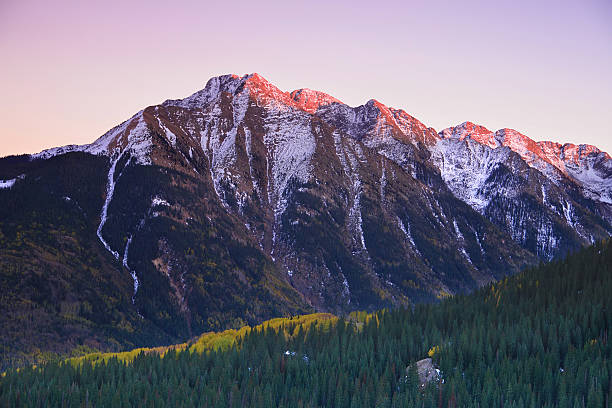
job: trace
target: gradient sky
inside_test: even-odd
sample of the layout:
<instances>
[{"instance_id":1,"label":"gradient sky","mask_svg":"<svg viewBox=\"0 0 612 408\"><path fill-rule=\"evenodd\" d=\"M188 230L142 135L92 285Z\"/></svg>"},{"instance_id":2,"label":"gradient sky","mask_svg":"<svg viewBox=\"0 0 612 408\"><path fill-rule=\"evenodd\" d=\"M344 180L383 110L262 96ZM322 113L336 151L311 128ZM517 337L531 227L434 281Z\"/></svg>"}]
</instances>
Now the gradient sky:
<instances>
[{"instance_id":1,"label":"gradient sky","mask_svg":"<svg viewBox=\"0 0 612 408\"><path fill-rule=\"evenodd\" d=\"M401 108L437 130L469 120L494 130L504 127L514 128L537 140L594 144L612 154L612 4L609 0L555 1L328 1L295 2L291 1L70 1L0 0L0 155L35 152L58 145L88 143L144 107L160 103L166 99L184 97L204 87L210 77L228 73L259 73L283 90L306 87L326 92L354 107L374 98L393 107Z\"/></svg>"}]
</instances>

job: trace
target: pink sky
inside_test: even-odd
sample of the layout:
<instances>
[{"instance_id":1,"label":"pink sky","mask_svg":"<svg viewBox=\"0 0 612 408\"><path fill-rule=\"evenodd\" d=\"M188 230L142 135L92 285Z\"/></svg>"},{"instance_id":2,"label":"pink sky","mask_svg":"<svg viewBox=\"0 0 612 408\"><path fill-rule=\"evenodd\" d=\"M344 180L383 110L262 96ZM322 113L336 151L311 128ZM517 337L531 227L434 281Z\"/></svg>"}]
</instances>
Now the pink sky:
<instances>
[{"instance_id":1,"label":"pink sky","mask_svg":"<svg viewBox=\"0 0 612 408\"><path fill-rule=\"evenodd\" d=\"M612 7L608 0L480 2L394 1L318 1L296 4L290 1L224 2L188 1L62 1L0 0L0 155L35 152L58 145L88 143L144 107L162 102L166 99L184 97L202 88L210 77L228 73L242 74L258 72L283 90L306 87L327 92L353 107L373 98L393 107L402 108L436 130L470 120L494 130L504 127L514 128L537 140L594 144L612 153Z\"/></svg>"}]
</instances>

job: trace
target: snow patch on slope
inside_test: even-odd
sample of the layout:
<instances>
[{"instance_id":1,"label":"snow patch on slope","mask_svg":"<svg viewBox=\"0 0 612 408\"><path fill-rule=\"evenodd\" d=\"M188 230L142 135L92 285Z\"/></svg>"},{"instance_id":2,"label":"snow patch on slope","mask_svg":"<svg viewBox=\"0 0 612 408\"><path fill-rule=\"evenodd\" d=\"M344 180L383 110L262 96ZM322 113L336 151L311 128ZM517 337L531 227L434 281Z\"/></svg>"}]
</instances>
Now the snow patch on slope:
<instances>
[{"instance_id":1,"label":"snow patch on slope","mask_svg":"<svg viewBox=\"0 0 612 408\"><path fill-rule=\"evenodd\" d=\"M133 279L133 287L132 304L135 304L135 297L137 293L139 285L139 281L137 276L135 270L130 269L128 262L129 247L132 241L133 235L130 235L126 243L122 263L125 268L129 271Z\"/></svg>"},{"instance_id":2,"label":"snow patch on slope","mask_svg":"<svg viewBox=\"0 0 612 408\"><path fill-rule=\"evenodd\" d=\"M412 236L411 231L410 225L408 222L404 223L404 222L398 215L397 217L397 222L398 226L403 233L405 237L411 245L412 247L415 251L420 257L420 253L418 249Z\"/></svg>"},{"instance_id":3,"label":"snow patch on slope","mask_svg":"<svg viewBox=\"0 0 612 408\"><path fill-rule=\"evenodd\" d=\"M456 236L459 244L460 244L459 251L470 264L474 264L473 263L471 259L464 246L465 240L464 236L460 230L456 220L454 218L453 221L453 225L455 233Z\"/></svg>"},{"instance_id":4,"label":"snow patch on slope","mask_svg":"<svg viewBox=\"0 0 612 408\"><path fill-rule=\"evenodd\" d=\"M113 197L116 183L121 174L115 177L116 167L124 154L129 151L130 156L130 160L126 166L133 160L140 164L150 164L150 159L148 156L151 146L151 141L149 135L149 131L141 115L135 127L132 128L129 133L122 136L126 139L126 143L129 148L126 148L121 151L116 147L114 151L115 158L111 160L111 164L107 178L106 195L100 216L100 223L97 229L96 234L106 249L113 255L115 259L119 260L119 253L111 248L107 241L103 238L102 230L107 220L108 214L108 208ZM129 122L125 127L124 132L129 124Z\"/></svg>"},{"instance_id":5,"label":"snow patch on slope","mask_svg":"<svg viewBox=\"0 0 612 408\"><path fill-rule=\"evenodd\" d=\"M464 237L459 228L457 223L455 219L453 219L453 226L455 231L455 235L456 235L458 239L463 240L464 240Z\"/></svg>"},{"instance_id":6,"label":"snow patch on slope","mask_svg":"<svg viewBox=\"0 0 612 408\"><path fill-rule=\"evenodd\" d=\"M440 139L432 149L432 159L440 170L443 180L455 195L481 213L489 202L483 190L489 177L496 167L508 158L509 149L492 149L470 140Z\"/></svg>"},{"instance_id":7,"label":"snow patch on slope","mask_svg":"<svg viewBox=\"0 0 612 408\"><path fill-rule=\"evenodd\" d=\"M96 233L101 242L107 250L113 255L115 259L119 260L119 253L111 248L107 241L104 238L102 234L102 230L107 220L108 214L108 208L112 199L114 193L116 181L115 176L116 166L122 157L120 154L112 163L108 175L107 180L106 195L105 200L103 206L101 210L100 219L100 223L97 229Z\"/></svg>"},{"instance_id":8,"label":"snow patch on slope","mask_svg":"<svg viewBox=\"0 0 612 408\"><path fill-rule=\"evenodd\" d=\"M479 247L481 255L482 254L484 254L484 249L482 245L482 243L477 231L470 225L470 229L471 229L475 237L475 239Z\"/></svg>"},{"instance_id":9,"label":"snow patch on slope","mask_svg":"<svg viewBox=\"0 0 612 408\"><path fill-rule=\"evenodd\" d=\"M291 182L306 183L311 179L313 168L311 161L315 151L316 143L310 125L310 116L295 112L288 114L281 112L271 112L265 123L264 143L272 158L271 173L272 177L271 190L275 204L274 211L276 220L285 210L288 203L287 189Z\"/></svg>"},{"instance_id":10,"label":"snow patch on slope","mask_svg":"<svg viewBox=\"0 0 612 408\"><path fill-rule=\"evenodd\" d=\"M381 176L379 184L380 184L380 191L381 205L384 205L385 199L385 190L387 182L386 175L385 165L383 160L381 157Z\"/></svg>"},{"instance_id":11,"label":"snow patch on slope","mask_svg":"<svg viewBox=\"0 0 612 408\"><path fill-rule=\"evenodd\" d=\"M252 135L250 130L246 127L244 128L245 140L245 146L248 160L249 172L249 176L253 187L258 196L261 197L261 188L257 179L253 177L254 170L253 163L254 155L253 157L252 142Z\"/></svg>"},{"instance_id":12,"label":"snow patch on slope","mask_svg":"<svg viewBox=\"0 0 612 408\"><path fill-rule=\"evenodd\" d=\"M538 254L544 254L549 261L553 258L553 254L559 243L559 239L555 236L552 224L543 220L539 224L537 233L536 237Z\"/></svg>"},{"instance_id":13,"label":"snow patch on slope","mask_svg":"<svg viewBox=\"0 0 612 408\"><path fill-rule=\"evenodd\" d=\"M561 203L563 211L563 214L567 222L570 226L571 227L575 229L575 223L573 219L574 217L574 209L572 205L569 201L562 199L561 198Z\"/></svg>"},{"instance_id":14,"label":"snow patch on slope","mask_svg":"<svg viewBox=\"0 0 612 408\"><path fill-rule=\"evenodd\" d=\"M356 149L356 143L350 139L344 139L336 132L333 134L336 153L343 168L344 174L351 181L350 190L352 198L348 216L348 223L349 227L353 232L353 241L360 246L360 250L367 250L362 225L361 202L362 186L359 174L359 162L358 157L364 153ZM353 142L351 146L356 152L352 152L344 145L343 141L348 142Z\"/></svg>"},{"instance_id":15,"label":"snow patch on slope","mask_svg":"<svg viewBox=\"0 0 612 408\"><path fill-rule=\"evenodd\" d=\"M30 155L30 160L41 159L47 159L71 152L83 152L101 156L111 156L124 151L129 150L131 155L139 164L146 165L151 164L150 153L152 149L152 143L149 131L142 115L144 111L140 111L128 120L113 128L92 143L83 145L70 145L43 150L42 152Z\"/></svg>"},{"instance_id":16,"label":"snow patch on slope","mask_svg":"<svg viewBox=\"0 0 612 408\"><path fill-rule=\"evenodd\" d=\"M131 158L135 159L136 163L143 165L148 165L152 164L150 156L153 146L150 132L147 125L142 116L140 116L136 125L126 136L127 142L124 151L129 150Z\"/></svg>"},{"instance_id":17,"label":"snow patch on slope","mask_svg":"<svg viewBox=\"0 0 612 408\"><path fill-rule=\"evenodd\" d=\"M588 156L584 158L577 164L571 162L566 165L566 170L577 182L583 186L583 191L587 197L607 204L612 205L612 160L604 153L598 153L600 154Z\"/></svg>"},{"instance_id":18,"label":"snow patch on slope","mask_svg":"<svg viewBox=\"0 0 612 408\"><path fill-rule=\"evenodd\" d=\"M239 126L241 126L247 110L249 101L248 93L244 91L232 99L232 128L225 134L220 131L217 120L210 122L206 139L202 138L202 146L204 150L209 152L210 161L211 163L210 170L215 192L225 207L229 209L228 198L225 194L229 192L224 189L224 185L235 192L237 175L235 175L233 169L237 159L236 143L236 139ZM217 117L222 113L218 104L216 104L211 114Z\"/></svg>"},{"instance_id":19,"label":"snow patch on slope","mask_svg":"<svg viewBox=\"0 0 612 408\"><path fill-rule=\"evenodd\" d=\"M163 130L166 137L172 147L176 147L176 143L177 139L176 135L165 126L162 121L158 116L157 120L160 127Z\"/></svg>"},{"instance_id":20,"label":"snow patch on slope","mask_svg":"<svg viewBox=\"0 0 612 408\"><path fill-rule=\"evenodd\" d=\"M16 178L14 179L4 180L0 180L0 189L8 189L12 188L15 183L17 179Z\"/></svg>"},{"instance_id":21,"label":"snow patch on slope","mask_svg":"<svg viewBox=\"0 0 612 408\"><path fill-rule=\"evenodd\" d=\"M152 200L152 206L170 206L170 205L167 200L164 199L159 197L160 196L154 196Z\"/></svg>"}]
</instances>

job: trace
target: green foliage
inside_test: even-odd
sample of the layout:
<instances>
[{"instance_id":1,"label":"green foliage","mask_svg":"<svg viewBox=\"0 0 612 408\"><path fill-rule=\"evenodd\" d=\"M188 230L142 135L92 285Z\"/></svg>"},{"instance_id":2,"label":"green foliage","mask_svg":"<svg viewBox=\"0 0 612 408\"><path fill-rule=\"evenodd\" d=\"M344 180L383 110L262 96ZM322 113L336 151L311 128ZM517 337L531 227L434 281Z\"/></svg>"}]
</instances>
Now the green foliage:
<instances>
[{"instance_id":1,"label":"green foliage","mask_svg":"<svg viewBox=\"0 0 612 408\"><path fill-rule=\"evenodd\" d=\"M79 364L65 362L8 371L0 381L0 406L191 406L240 407L482 407L487 406L602 407L609 403L612 378L612 349L608 337L612 313L612 242L607 241L581 251L565 260L543 265L486 287L471 295L449 298L438 304L418 305L410 309L377 312L373 314L353 313L346 319L319 318L315 315L273 320L257 328L202 336L188 351L186 347L166 349L159 353L133 351L129 360L111 356L95 363L85 358ZM429 350L444 380L421 385L413 363L427 356Z\"/></svg>"},{"instance_id":2,"label":"green foliage","mask_svg":"<svg viewBox=\"0 0 612 408\"><path fill-rule=\"evenodd\" d=\"M71 153L47 160L0 159L0 172L9 178L24 174L11 189L0 190L0 328L0 370L29 363L41 363L60 360L63 356L78 355L96 350L114 350L148 342L172 341L170 337L156 335L142 323L131 304L131 279L102 247L95 234L100 210L103 202L108 161L104 158L81 153ZM10 169L18 173L7 173Z\"/></svg>"},{"instance_id":3,"label":"green foliage","mask_svg":"<svg viewBox=\"0 0 612 408\"><path fill-rule=\"evenodd\" d=\"M96 234L105 195L109 163L107 158L74 152L43 160L29 160L26 156L0 159L0 179L20 177L11 189L0 189L0 360L0 371L11 367L48 362L97 350L101 352L124 350L138 346L152 347L184 341L201 332L253 325L273 316L286 316L313 311L286 281L281 272L238 227L238 220L229 216L223 209L209 204L215 194L204 181L170 169L136 165L126 155L117 166L115 192L102 233L113 249L123 255L128 237L133 236L128 265L139 274L140 286L133 305L133 281L128 270L102 246ZM152 207L152 198L161 195L170 204ZM166 269L155 266L155 260L166 265Z\"/></svg>"}]
</instances>

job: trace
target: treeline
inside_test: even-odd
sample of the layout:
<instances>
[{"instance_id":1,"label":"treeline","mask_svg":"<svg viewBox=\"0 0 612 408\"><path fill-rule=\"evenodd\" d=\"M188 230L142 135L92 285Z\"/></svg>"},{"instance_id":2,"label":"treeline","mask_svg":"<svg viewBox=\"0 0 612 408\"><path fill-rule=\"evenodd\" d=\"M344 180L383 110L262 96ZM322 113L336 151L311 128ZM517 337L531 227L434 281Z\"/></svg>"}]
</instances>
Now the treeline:
<instances>
[{"instance_id":1,"label":"treeline","mask_svg":"<svg viewBox=\"0 0 612 408\"><path fill-rule=\"evenodd\" d=\"M612 384L611 347L607 337L612 318L612 243L605 241L562 260L546 264L486 287L471 295L454 297L437 304L418 305L411 309L378 312L372 315L356 314L333 321L291 324L291 319L279 326L249 331L236 342L221 350L204 352L170 351L162 358L156 353L140 354L130 364L114 358L94 365L90 362L53 364L7 372L0 382L0 406L193 407L602 407L609 407ZM414 364L430 354L440 371L440 378L425 385L420 383Z\"/></svg>"}]
</instances>

